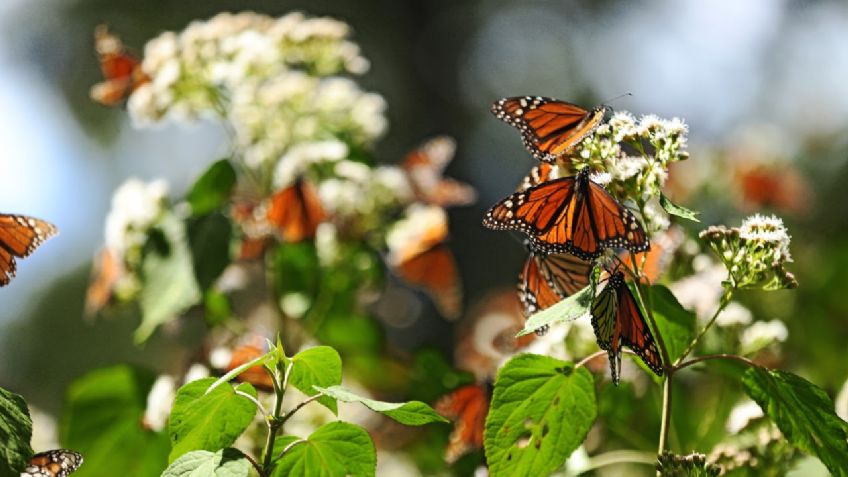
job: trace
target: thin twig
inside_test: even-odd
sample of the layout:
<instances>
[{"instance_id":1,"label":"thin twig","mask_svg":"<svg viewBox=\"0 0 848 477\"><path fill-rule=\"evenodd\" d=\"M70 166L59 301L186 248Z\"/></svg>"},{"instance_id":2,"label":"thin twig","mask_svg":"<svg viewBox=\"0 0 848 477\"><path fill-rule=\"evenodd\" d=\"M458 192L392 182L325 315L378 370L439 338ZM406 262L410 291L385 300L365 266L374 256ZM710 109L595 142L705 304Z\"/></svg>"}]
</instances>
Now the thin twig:
<instances>
[{"instance_id":1,"label":"thin twig","mask_svg":"<svg viewBox=\"0 0 848 477\"><path fill-rule=\"evenodd\" d=\"M690 360L677 365L675 369L679 370L697 364L704 361L715 359L726 359L738 361L752 367L761 367L757 363L745 357L731 354L712 354L708 355L699 356Z\"/></svg>"},{"instance_id":2,"label":"thin twig","mask_svg":"<svg viewBox=\"0 0 848 477\"><path fill-rule=\"evenodd\" d=\"M587 466L582 469L582 473L588 471L602 467L611 465L627 463L632 463L650 465L655 465L657 461L656 456L650 453L630 450L619 450L607 452L593 456L588 459Z\"/></svg>"},{"instance_id":3,"label":"thin twig","mask_svg":"<svg viewBox=\"0 0 848 477\"><path fill-rule=\"evenodd\" d=\"M721 298L720 305L707 324L703 327L699 333L690 343L674 364L676 366L678 365L693 351L697 344L707 331L714 323L720 314L730 302L732 295L732 289L725 289Z\"/></svg>"},{"instance_id":4,"label":"thin twig","mask_svg":"<svg viewBox=\"0 0 848 477\"><path fill-rule=\"evenodd\" d=\"M274 461L275 461L281 458L292 448L296 445L299 444L307 442L307 440L305 439L298 439L288 444L274 459Z\"/></svg>"},{"instance_id":5,"label":"thin twig","mask_svg":"<svg viewBox=\"0 0 848 477\"><path fill-rule=\"evenodd\" d=\"M259 475L263 475L262 469L258 462L252 457L249 455L243 452L242 454L252 465L257 471Z\"/></svg>"}]
</instances>

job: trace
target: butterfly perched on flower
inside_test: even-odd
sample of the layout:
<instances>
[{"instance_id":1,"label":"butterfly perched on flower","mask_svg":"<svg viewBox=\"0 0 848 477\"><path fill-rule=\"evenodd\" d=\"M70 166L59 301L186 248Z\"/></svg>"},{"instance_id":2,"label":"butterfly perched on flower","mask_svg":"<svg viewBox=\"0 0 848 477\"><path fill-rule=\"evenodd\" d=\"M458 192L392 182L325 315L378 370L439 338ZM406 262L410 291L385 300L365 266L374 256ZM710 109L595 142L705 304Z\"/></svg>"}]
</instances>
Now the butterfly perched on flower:
<instances>
[{"instance_id":1,"label":"butterfly perched on flower","mask_svg":"<svg viewBox=\"0 0 848 477\"><path fill-rule=\"evenodd\" d=\"M279 236L286 242L297 242L314 238L318 225L326 219L326 214L315 189L303 176L297 178L293 184L280 190L273 194L267 207L267 220L276 230Z\"/></svg>"},{"instance_id":2,"label":"butterfly perched on flower","mask_svg":"<svg viewBox=\"0 0 848 477\"><path fill-rule=\"evenodd\" d=\"M591 307L592 323L599 347L608 352L613 383L618 384L620 375L622 346L626 346L639 356L646 365L659 376L663 376L663 362L650 329L635 299L625 281L623 272L617 270L610 275L605 286L595 298Z\"/></svg>"},{"instance_id":3,"label":"butterfly perched on flower","mask_svg":"<svg viewBox=\"0 0 848 477\"><path fill-rule=\"evenodd\" d=\"M0 214L0 286L8 285L16 274L16 258L26 258L46 240L58 232L55 226L43 220L23 215L7 214Z\"/></svg>"},{"instance_id":4,"label":"butterfly perched on flower","mask_svg":"<svg viewBox=\"0 0 848 477\"><path fill-rule=\"evenodd\" d=\"M453 158L456 148L456 142L448 136L438 136L428 140L406 156L402 163L402 167L408 177L410 184L417 199L423 202L444 207L468 205L476 200L476 192L470 185L451 179L443 177L444 170Z\"/></svg>"},{"instance_id":5,"label":"butterfly perched on flower","mask_svg":"<svg viewBox=\"0 0 848 477\"><path fill-rule=\"evenodd\" d=\"M488 413L491 397L490 385L486 383L465 385L442 397L435 405L435 411L454 422L454 429L450 435L450 439L445 451L444 458L448 464L452 464L465 454L482 448L485 420Z\"/></svg>"},{"instance_id":6,"label":"butterfly perched on flower","mask_svg":"<svg viewBox=\"0 0 848 477\"><path fill-rule=\"evenodd\" d=\"M490 107L494 115L519 130L522 136L524 144L534 157L540 161L554 163L558 158L570 155L576 146L602 123L610 108L606 106L599 106L591 110L587 110L579 106L553 98L528 96L501 98Z\"/></svg>"},{"instance_id":7,"label":"butterfly perched on flower","mask_svg":"<svg viewBox=\"0 0 848 477\"><path fill-rule=\"evenodd\" d=\"M410 207L407 218L397 224L387 237L388 251L386 262L395 274L410 285L423 289L433 298L435 304L442 316L449 319L457 319L461 313L463 292L457 265L453 254L446 242L448 235L447 216L442 208L434 205L424 206L419 204Z\"/></svg>"},{"instance_id":8,"label":"butterfly perched on flower","mask_svg":"<svg viewBox=\"0 0 848 477\"><path fill-rule=\"evenodd\" d=\"M534 248L547 253L570 253L584 260L594 260L608 248L623 248L636 252L648 250L649 244L645 231L634 214L610 195L604 188L590 179L588 169L584 168L575 176L549 180L515 193L500 201L488 211L483 222L486 227L497 230L517 230L527 233Z\"/></svg>"},{"instance_id":9,"label":"butterfly perched on flower","mask_svg":"<svg viewBox=\"0 0 848 477\"><path fill-rule=\"evenodd\" d=\"M100 67L105 81L95 84L90 91L90 97L95 101L107 106L113 106L121 103L136 89L143 84L149 82L150 78L142 71L140 59L129 53L124 46L119 37L109 32L107 25L98 25L95 30L95 49L98 55Z\"/></svg>"},{"instance_id":10,"label":"butterfly perched on flower","mask_svg":"<svg viewBox=\"0 0 848 477\"><path fill-rule=\"evenodd\" d=\"M65 449L57 449L36 454L31 458L30 463L20 475L20 477L65 477L69 475L79 468L83 462L83 456L76 452Z\"/></svg>"},{"instance_id":11,"label":"butterfly perched on flower","mask_svg":"<svg viewBox=\"0 0 848 477\"><path fill-rule=\"evenodd\" d=\"M529 254L519 275L518 284L518 295L521 302L524 315L528 317L537 312L543 310L572 295L589 285L589 277L593 262L583 260L571 254L538 252L529 247Z\"/></svg>"}]
</instances>

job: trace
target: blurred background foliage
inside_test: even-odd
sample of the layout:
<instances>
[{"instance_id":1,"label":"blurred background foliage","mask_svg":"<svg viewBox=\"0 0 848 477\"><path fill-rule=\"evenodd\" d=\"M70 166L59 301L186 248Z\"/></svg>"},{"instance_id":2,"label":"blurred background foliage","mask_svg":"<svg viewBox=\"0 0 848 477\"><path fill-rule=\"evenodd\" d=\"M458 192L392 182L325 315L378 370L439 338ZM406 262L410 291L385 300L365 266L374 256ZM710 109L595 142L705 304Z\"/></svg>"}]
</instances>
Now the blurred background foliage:
<instances>
[{"instance_id":1,"label":"blurred background foliage","mask_svg":"<svg viewBox=\"0 0 848 477\"><path fill-rule=\"evenodd\" d=\"M91 32L104 21L139 53L147 39L223 11L253 10L277 17L294 9L347 21L373 67L360 81L365 89L383 94L388 104L389 132L375 150L379 162L396 163L419 141L439 133L456 137L459 148L447 174L473 184L481 195L474 206L450 209L451 241L464 283L466 309L481 301L494 289L513 286L525 249L508 234L485 231L479 223L485 209L512 189L533 163L515 134L489 114L489 104L498 97L526 94L554 96L589 106L630 91L633 95L613 100L613 108L684 118L690 125L690 159L672 171L670 196L677 202L702 212L702 225L683 224L693 232L713 223L735 224L752 211L774 212L785 218L790 232L799 290L737 295L758 319L784 321L790 333L776 366L797 372L835 395L848 377L845 344L848 340L848 303L843 290L848 282L848 205L844 184L848 174L848 103L843 81L848 75L848 4L835 1L610 2L473 0L458 3L444 0L397 2L382 0L243 1L182 1L15 0L0 5L0 165L4 177L0 198L3 211L35 215L56 223L62 234L21 264L18 278L2 291L0 315L0 385L27 396L30 403L53 414L59 411L67 383L87 370L119 362L137 363L158 371L177 371L197 344L204 325L199 320L181 319L178 329L165 329L140 349L131 343L137 318L129 311L94 323L83 320L83 305L91 259L102 242L103 222L113 189L127 177L168 178L172 194L181 195L200 172L226 152L226 138L218 125L201 122L191 126L168 124L148 130L131 129L125 110L102 108L87 97L90 86L101 79ZM442 320L428 300L422 300L423 310L412 319L371 321L346 320L324 328L341 349L384 338L393 353L411 364L408 397L430 401L469 377L449 373L459 325ZM718 391L727 386L720 378L697 376L697 382L681 382L671 447L707 451L724 433L723 424L734 403ZM606 447L654 449L660 389L637 393L625 384L601 391L601 416L620 415L612 421L639 423L638 427L604 428ZM410 450L423 473L439 471L447 430L426 429ZM376 371L367 384L393 379L391 363L361 362L360 369ZM480 454L463 458L457 467L462 474L474 468Z\"/></svg>"}]
</instances>

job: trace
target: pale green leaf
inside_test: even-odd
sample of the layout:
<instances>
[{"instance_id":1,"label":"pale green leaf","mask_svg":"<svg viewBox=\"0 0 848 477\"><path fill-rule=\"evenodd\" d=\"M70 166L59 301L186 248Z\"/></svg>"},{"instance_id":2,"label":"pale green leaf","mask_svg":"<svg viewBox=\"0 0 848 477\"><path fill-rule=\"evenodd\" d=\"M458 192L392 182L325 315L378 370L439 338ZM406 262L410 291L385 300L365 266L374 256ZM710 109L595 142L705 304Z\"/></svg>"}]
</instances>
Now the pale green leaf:
<instances>
[{"instance_id":1,"label":"pale green leaf","mask_svg":"<svg viewBox=\"0 0 848 477\"><path fill-rule=\"evenodd\" d=\"M588 313L591 305L592 298L592 287L588 286L550 307L534 314L529 317L525 324L524 328L518 333L518 337L532 333L540 328L562 322L571 321L580 317Z\"/></svg>"},{"instance_id":2,"label":"pale green leaf","mask_svg":"<svg viewBox=\"0 0 848 477\"><path fill-rule=\"evenodd\" d=\"M355 402L361 403L373 411L381 413L403 424L417 426L435 422L449 422L429 406L423 402L417 401L394 403L374 400L360 396L341 386L332 386L328 388L323 388L318 386L314 386L318 391L335 399L350 403Z\"/></svg>"}]
</instances>

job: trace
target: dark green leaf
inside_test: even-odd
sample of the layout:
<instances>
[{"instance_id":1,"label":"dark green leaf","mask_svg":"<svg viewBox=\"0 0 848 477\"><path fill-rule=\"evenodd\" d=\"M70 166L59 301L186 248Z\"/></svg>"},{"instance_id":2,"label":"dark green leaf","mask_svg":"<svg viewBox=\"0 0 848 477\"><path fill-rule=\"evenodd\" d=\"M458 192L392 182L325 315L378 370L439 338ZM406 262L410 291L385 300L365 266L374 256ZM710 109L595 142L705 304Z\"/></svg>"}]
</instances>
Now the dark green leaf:
<instances>
[{"instance_id":1,"label":"dark green leaf","mask_svg":"<svg viewBox=\"0 0 848 477\"><path fill-rule=\"evenodd\" d=\"M33 454L30 444L32 432L32 423L26 401L22 396L0 388L0 444L0 475L18 475L24 468Z\"/></svg>"},{"instance_id":2,"label":"dark green leaf","mask_svg":"<svg viewBox=\"0 0 848 477\"><path fill-rule=\"evenodd\" d=\"M650 289L653 314L656 324L668 351L670 359L674 362L683 352L694 337L696 318L695 314L685 309L679 302L669 289L661 285L654 285Z\"/></svg>"},{"instance_id":3,"label":"dark green leaf","mask_svg":"<svg viewBox=\"0 0 848 477\"><path fill-rule=\"evenodd\" d=\"M154 381L154 374L127 366L116 366L94 371L75 381L69 388L60 428L61 440L64 445L82 454L85 460L84 465L72 475L77 477L113 475L116 469L121 469L121 477L157 477L166 465L170 446L165 432L155 432L144 428L143 419L147 398Z\"/></svg>"},{"instance_id":4,"label":"dark green leaf","mask_svg":"<svg viewBox=\"0 0 848 477\"><path fill-rule=\"evenodd\" d=\"M504 476L546 476L561 466L572 452L583 442L597 415L593 376L584 368L575 369L573 364L545 356L522 354L511 359L499 372L495 384L492 402L485 426L484 443L490 473L493 477Z\"/></svg>"},{"instance_id":5,"label":"dark green leaf","mask_svg":"<svg viewBox=\"0 0 848 477\"><path fill-rule=\"evenodd\" d=\"M320 393L313 386L327 387L341 384L341 373L342 365L340 356L334 349L328 346L316 346L297 353L292 359L293 365L289 378L289 382L302 392L310 396ZM337 405L336 400L328 396L322 396L317 400L337 415Z\"/></svg>"},{"instance_id":6,"label":"dark green leaf","mask_svg":"<svg viewBox=\"0 0 848 477\"><path fill-rule=\"evenodd\" d=\"M835 476L848 476L848 424L835 414L833 402L824 390L804 379L791 373L780 371L770 371L760 367L752 367L743 375L742 382L745 390L750 397L760 405L766 415L776 424L787 440L801 450L818 457Z\"/></svg>"},{"instance_id":7,"label":"dark green leaf","mask_svg":"<svg viewBox=\"0 0 848 477\"><path fill-rule=\"evenodd\" d=\"M158 230L163 234L166 247L159 247L159 251L151 250L145 255L142 267L144 285L140 293L139 301L142 313L142 321L133 338L138 344L146 341L158 326L173 319L193 305L200 301L201 295L195 278L191 260L191 255L186 242L185 224L170 213L161 219Z\"/></svg>"},{"instance_id":8,"label":"dark green leaf","mask_svg":"<svg viewBox=\"0 0 848 477\"><path fill-rule=\"evenodd\" d=\"M699 212L694 211L679 205L675 204L663 194L660 195L660 205L665 209L665 211L672 215L696 222L701 222L698 218Z\"/></svg>"},{"instance_id":9,"label":"dark green leaf","mask_svg":"<svg viewBox=\"0 0 848 477\"><path fill-rule=\"evenodd\" d=\"M584 315L589 312L589 308L592 300L592 286L587 286L578 292L552 306L530 316L526 322L524 328L518 333L518 337L532 333L536 330L545 326L567 321L571 321Z\"/></svg>"},{"instance_id":10,"label":"dark green leaf","mask_svg":"<svg viewBox=\"0 0 848 477\"><path fill-rule=\"evenodd\" d=\"M207 290L221 274L230 262L230 242L232 234L232 227L230 221L223 215L219 213L211 213L203 216L190 218L187 223L189 243L192 259L194 274L198 284L202 290Z\"/></svg>"},{"instance_id":11,"label":"dark green leaf","mask_svg":"<svg viewBox=\"0 0 848 477\"><path fill-rule=\"evenodd\" d=\"M320 427L304 442L295 445L280 459L271 475L273 477L319 477L342 476L348 475L353 477L374 476L376 469L376 451L373 443L365 430L355 425L343 422L331 422ZM275 442L275 455L279 454L290 441Z\"/></svg>"},{"instance_id":12,"label":"dark green leaf","mask_svg":"<svg viewBox=\"0 0 848 477\"><path fill-rule=\"evenodd\" d=\"M323 388L318 386L314 386L318 391L335 399L350 403L353 402L359 402L372 410L383 414L403 424L417 426L435 422L448 422L446 419L437 413L431 407L424 403L419 401L413 401L401 403L392 403L374 400L362 397L341 386L332 386L328 388Z\"/></svg>"},{"instance_id":13,"label":"dark green leaf","mask_svg":"<svg viewBox=\"0 0 848 477\"><path fill-rule=\"evenodd\" d=\"M212 164L208 170L201 175L192 187L187 196L187 200L191 206L194 215L203 215L223 207L226 203L236 182L236 173L230 162L225 158Z\"/></svg>"},{"instance_id":14,"label":"dark green leaf","mask_svg":"<svg viewBox=\"0 0 848 477\"><path fill-rule=\"evenodd\" d=\"M250 384L243 383L234 388L227 383L218 386L206 394L207 389L215 382L216 378L205 378L187 384L180 388L175 399L169 422L169 436L173 447L168 460L172 462L178 457L192 450L200 450L217 451L231 445L251 423L256 412L256 405L248 398L236 394L237 390L256 398L256 392Z\"/></svg>"},{"instance_id":15,"label":"dark green leaf","mask_svg":"<svg viewBox=\"0 0 848 477\"><path fill-rule=\"evenodd\" d=\"M247 477L250 469L250 463L241 451L233 448L226 448L213 453L205 450L192 451L183 455L172 463L163 473L161 477Z\"/></svg>"}]
</instances>

